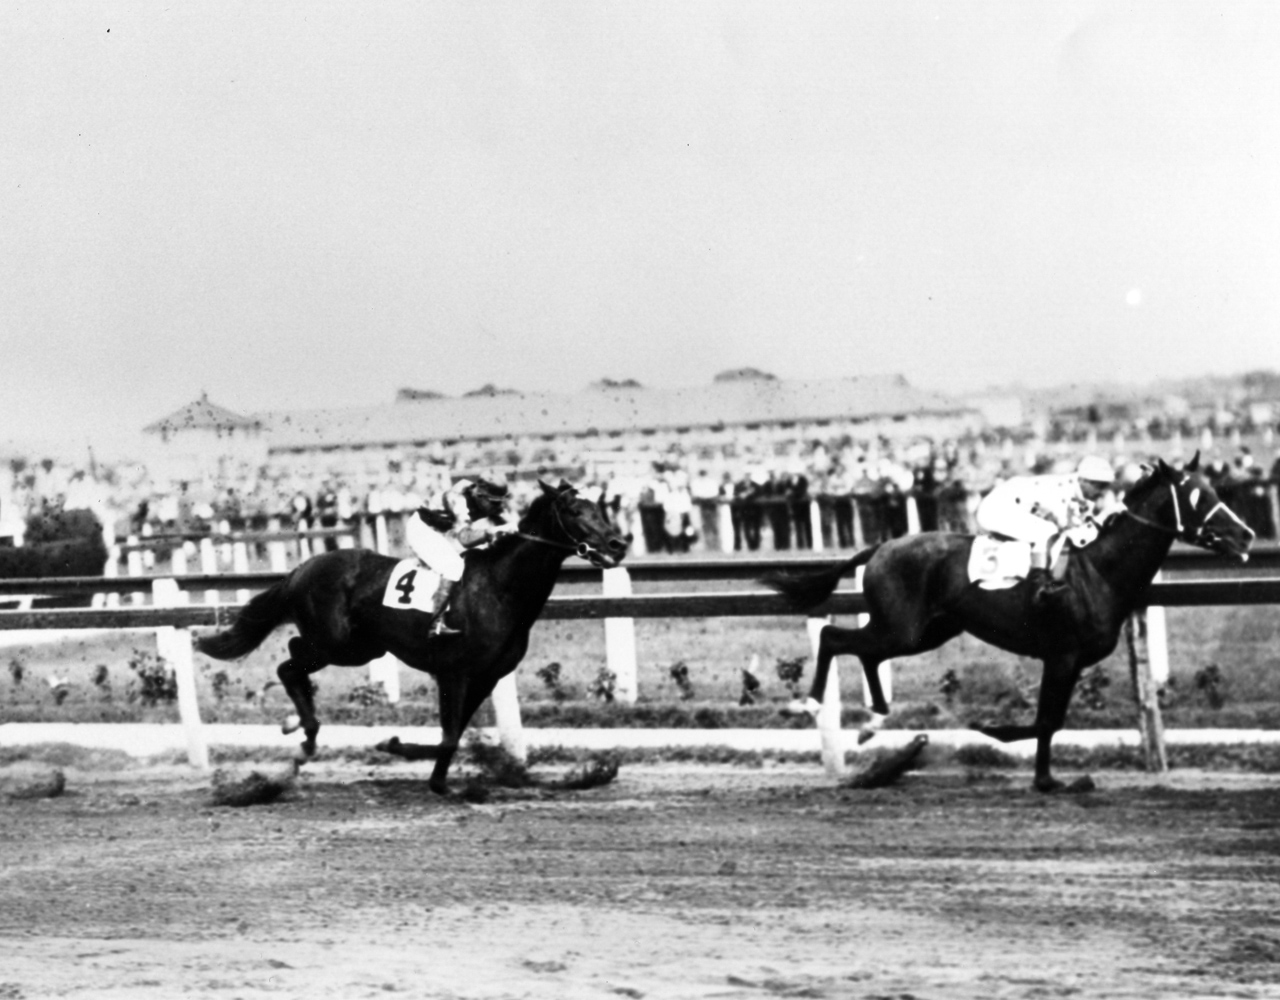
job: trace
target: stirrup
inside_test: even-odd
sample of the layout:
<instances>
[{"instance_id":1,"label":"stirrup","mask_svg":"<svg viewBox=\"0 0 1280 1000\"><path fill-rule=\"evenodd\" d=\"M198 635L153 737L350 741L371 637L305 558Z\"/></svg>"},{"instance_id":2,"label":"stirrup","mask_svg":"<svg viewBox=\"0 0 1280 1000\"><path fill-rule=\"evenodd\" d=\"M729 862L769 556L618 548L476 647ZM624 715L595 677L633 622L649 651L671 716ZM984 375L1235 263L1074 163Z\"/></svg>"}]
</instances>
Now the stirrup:
<instances>
[{"instance_id":1,"label":"stirrup","mask_svg":"<svg viewBox=\"0 0 1280 1000\"><path fill-rule=\"evenodd\" d=\"M444 637L462 635L462 630L453 628L447 625L443 612L432 625L429 631L429 637Z\"/></svg>"}]
</instances>

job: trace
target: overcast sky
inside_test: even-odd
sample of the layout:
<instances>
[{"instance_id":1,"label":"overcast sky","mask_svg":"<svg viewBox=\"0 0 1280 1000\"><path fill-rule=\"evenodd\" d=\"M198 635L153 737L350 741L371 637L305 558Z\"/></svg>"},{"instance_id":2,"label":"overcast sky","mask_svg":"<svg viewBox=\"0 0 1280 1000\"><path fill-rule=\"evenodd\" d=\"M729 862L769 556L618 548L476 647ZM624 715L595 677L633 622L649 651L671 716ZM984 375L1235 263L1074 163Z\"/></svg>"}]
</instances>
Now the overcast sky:
<instances>
[{"instance_id":1,"label":"overcast sky","mask_svg":"<svg viewBox=\"0 0 1280 1000\"><path fill-rule=\"evenodd\" d=\"M1017 380L1033 385L1280 369L1280 3L778 2L220 3L6 4L0 11L0 438L74 442L139 428L205 392L237 412L386 403L402 385L460 395L485 383L534 391L573 391L602 376L668 386L703 384L724 368L752 365L791 379L899 372L920 386L955 391Z\"/></svg>"}]
</instances>

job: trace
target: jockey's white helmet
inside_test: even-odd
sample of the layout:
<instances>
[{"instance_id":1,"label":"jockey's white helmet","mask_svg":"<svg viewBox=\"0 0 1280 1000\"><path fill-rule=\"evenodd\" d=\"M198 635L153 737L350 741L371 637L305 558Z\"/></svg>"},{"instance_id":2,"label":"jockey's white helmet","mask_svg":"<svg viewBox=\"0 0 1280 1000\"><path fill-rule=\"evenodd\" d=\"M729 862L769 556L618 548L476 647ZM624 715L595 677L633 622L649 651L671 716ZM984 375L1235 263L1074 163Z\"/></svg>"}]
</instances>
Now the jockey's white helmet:
<instances>
[{"instance_id":1,"label":"jockey's white helmet","mask_svg":"<svg viewBox=\"0 0 1280 1000\"><path fill-rule=\"evenodd\" d=\"M1077 475L1083 480L1110 485L1114 482L1115 472L1109 463L1104 459L1098 456L1091 455L1083 458L1077 468Z\"/></svg>"}]
</instances>

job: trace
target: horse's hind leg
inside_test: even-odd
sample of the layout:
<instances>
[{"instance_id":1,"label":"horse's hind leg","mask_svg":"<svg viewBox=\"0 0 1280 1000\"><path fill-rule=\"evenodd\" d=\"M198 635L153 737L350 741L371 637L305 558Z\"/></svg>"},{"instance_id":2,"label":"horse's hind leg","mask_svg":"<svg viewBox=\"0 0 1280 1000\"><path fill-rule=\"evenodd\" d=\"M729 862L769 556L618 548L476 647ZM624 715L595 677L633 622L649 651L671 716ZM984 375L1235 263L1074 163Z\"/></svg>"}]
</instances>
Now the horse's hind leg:
<instances>
[{"instance_id":1,"label":"horse's hind leg","mask_svg":"<svg viewBox=\"0 0 1280 1000\"><path fill-rule=\"evenodd\" d=\"M297 715L287 720L282 728L286 734L301 728L305 737L301 747L304 755L309 758L315 754L319 723L315 713L313 685L309 676L327 665L299 635L289 641L290 657L277 668L277 675L294 705Z\"/></svg>"},{"instance_id":2,"label":"horse's hind leg","mask_svg":"<svg viewBox=\"0 0 1280 1000\"><path fill-rule=\"evenodd\" d=\"M825 692L831 661L836 655L856 655L861 661L873 711L881 715L888 714L889 708L878 673L879 665L888 659L933 650L961 633L961 628L945 618L939 617L930 621L915 635L904 629L895 632L878 625L874 617L869 624L856 629L848 629L833 625L824 626L820 632L815 672L810 691L810 700L820 704Z\"/></svg>"}]
</instances>

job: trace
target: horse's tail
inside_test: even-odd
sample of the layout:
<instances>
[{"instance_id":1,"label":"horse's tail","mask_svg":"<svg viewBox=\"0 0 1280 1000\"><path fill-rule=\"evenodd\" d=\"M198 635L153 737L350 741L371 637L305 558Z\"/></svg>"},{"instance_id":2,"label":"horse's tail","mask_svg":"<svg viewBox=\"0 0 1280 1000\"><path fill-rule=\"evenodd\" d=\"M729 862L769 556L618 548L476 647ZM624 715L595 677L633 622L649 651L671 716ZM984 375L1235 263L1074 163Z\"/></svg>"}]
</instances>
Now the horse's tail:
<instances>
[{"instance_id":1,"label":"horse's tail","mask_svg":"<svg viewBox=\"0 0 1280 1000\"><path fill-rule=\"evenodd\" d=\"M879 548L879 543L862 550L849 559L827 569L801 572L772 572L761 578L761 582L785 596L794 610L805 611L822 602L834 591L841 578L853 569L868 562Z\"/></svg>"},{"instance_id":2,"label":"horse's tail","mask_svg":"<svg viewBox=\"0 0 1280 1000\"><path fill-rule=\"evenodd\" d=\"M253 597L240 611L230 627L212 635L199 638L194 645L201 652L218 660L230 660L240 658L258 647L276 627L285 621L288 610L288 604L285 594L285 581L280 581Z\"/></svg>"}]
</instances>

